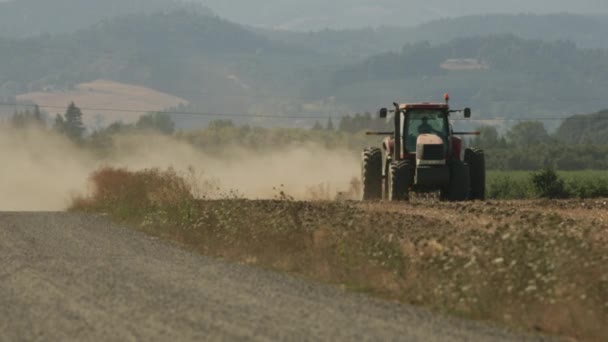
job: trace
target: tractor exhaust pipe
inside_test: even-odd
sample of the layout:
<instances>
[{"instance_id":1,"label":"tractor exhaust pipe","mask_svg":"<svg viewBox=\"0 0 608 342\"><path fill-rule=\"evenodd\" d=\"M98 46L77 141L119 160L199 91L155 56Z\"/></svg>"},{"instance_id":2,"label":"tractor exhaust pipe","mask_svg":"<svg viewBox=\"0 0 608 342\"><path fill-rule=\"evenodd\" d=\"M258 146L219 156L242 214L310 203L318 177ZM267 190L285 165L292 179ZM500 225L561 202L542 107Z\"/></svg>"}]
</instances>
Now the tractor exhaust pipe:
<instances>
[{"instance_id":1,"label":"tractor exhaust pipe","mask_svg":"<svg viewBox=\"0 0 608 342\"><path fill-rule=\"evenodd\" d=\"M395 110L395 115L394 119L395 123L394 142L395 144L393 160L400 160L402 153L402 140L401 135L402 137L401 131L402 127L401 122L401 114L400 105L397 103L393 103Z\"/></svg>"}]
</instances>

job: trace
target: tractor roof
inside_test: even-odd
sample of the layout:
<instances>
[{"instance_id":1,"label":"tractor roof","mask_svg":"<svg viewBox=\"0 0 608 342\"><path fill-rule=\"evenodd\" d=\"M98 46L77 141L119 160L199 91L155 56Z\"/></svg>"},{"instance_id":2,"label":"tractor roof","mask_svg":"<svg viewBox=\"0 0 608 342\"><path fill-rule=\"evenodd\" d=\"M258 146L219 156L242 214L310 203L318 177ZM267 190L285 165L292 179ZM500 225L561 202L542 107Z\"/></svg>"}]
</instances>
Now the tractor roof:
<instances>
[{"instance_id":1,"label":"tractor roof","mask_svg":"<svg viewBox=\"0 0 608 342\"><path fill-rule=\"evenodd\" d=\"M410 104L402 104L400 105L400 109L404 110L415 109L427 109L431 110L435 109L444 110L449 110L449 105L444 103L412 103Z\"/></svg>"}]
</instances>

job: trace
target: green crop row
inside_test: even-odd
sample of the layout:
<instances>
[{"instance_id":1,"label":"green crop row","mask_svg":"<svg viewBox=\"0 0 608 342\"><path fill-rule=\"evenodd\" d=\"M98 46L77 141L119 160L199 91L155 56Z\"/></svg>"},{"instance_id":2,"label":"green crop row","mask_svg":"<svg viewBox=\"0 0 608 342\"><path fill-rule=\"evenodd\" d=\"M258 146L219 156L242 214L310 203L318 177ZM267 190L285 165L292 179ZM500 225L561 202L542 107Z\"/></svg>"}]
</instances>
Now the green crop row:
<instances>
[{"instance_id":1,"label":"green crop row","mask_svg":"<svg viewBox=\"0 0 608 342\"><path fill-rule=\"evenodd\" d=\"M535 185L533 181L534 172L520 171L489 171L487 177L487 195L489 199L529 199L542 197ZM588 170L586 171L558 171L557 174L559 181L563 182L563 197L570 198L597 198L608 197L608 171L598 171Z\"/></svg>"}]
</instances>

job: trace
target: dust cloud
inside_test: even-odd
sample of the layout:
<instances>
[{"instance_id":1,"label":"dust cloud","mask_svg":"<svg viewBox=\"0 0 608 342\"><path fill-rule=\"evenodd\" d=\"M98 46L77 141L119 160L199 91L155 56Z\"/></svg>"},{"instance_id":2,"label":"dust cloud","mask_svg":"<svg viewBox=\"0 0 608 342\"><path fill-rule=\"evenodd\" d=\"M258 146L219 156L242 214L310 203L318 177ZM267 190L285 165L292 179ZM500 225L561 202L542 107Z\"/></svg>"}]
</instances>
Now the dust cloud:
<instances>
[{"instance_id":1,"label":"dust cloud","mask_svg":"<svg viewBox=\"0 0 608 342\"><path fill-rule=\"evenodd\" d=\"M17 129L0 125L0 155L3 161L0 171L0 211L53 211L67 209L74 197L91 191L88 181L90 174L101 167L120 167L134 171L152 168L166 169L172 168L196 185L196 191L200 196L215 197L237 195L252 199L266 199L279 197L283 193L298 200L332 199L339 193L351 190L351 181L359 175L359 160L357 155L348 150L328 150L313 144L287 147L259 153L240 147L226 147L220 155L207 153L173 137L149 134L115 136L111 153L104 158L96 157L91 151L77 147L64 137L49 131L33 128Z\"/></svg>"}]
</instances>

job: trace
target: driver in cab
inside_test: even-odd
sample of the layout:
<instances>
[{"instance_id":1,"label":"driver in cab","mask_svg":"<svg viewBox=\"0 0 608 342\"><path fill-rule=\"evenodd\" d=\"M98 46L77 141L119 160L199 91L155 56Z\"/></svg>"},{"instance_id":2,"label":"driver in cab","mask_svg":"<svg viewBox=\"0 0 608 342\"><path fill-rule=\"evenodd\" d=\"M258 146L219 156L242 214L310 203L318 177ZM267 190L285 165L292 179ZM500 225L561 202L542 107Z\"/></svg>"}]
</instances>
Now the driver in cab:
<instances>
[{"instance_id":1,"label":"driver in cab","mask_svg":"<svg viewBox=\"0 0 608 342\"><path fill-rule=\"evenodd\" d=\"M436 132L433 128L428 122L429 121L428 117L423 117L422 119L422 123L418 128L418 133L421 134L436 134L439 132Z\"/></svg>"}]
</instances>

